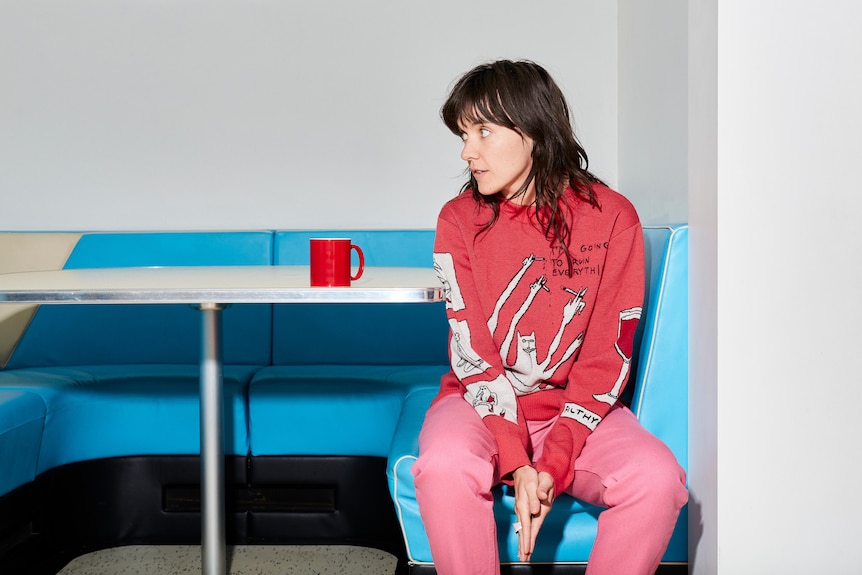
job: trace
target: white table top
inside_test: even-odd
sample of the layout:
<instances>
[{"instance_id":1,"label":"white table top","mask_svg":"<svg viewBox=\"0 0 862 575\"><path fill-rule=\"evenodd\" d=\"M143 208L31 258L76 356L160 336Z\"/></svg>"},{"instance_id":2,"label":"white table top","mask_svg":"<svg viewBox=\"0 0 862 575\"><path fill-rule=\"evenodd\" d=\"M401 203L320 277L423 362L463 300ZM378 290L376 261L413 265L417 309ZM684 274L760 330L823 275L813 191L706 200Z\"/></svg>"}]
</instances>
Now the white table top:
<instances>
[{"instance_id":1,"label":"white table top","mask_svg":"<svg viewBox=\"0 0 862 575\"><path fill-rule=\"evenodd\" d=\"M433 269L404 267L366 267L362 277L349 287L310 287L308 266L206 266L170 267L94 268L0 274L0 303L59 304L103 304L156 303L189 304L218 303L336 303L435 302L443 299L442 287Z\"/></svg>"}]
</instances>

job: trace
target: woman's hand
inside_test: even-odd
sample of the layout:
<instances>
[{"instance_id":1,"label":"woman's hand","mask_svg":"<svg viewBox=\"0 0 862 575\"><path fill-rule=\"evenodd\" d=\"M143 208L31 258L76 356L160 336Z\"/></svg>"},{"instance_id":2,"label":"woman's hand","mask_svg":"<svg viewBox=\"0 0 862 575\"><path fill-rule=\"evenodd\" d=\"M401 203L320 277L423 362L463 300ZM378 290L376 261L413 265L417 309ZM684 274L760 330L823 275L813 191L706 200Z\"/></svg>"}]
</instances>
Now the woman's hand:
<instances>
[{"instance_id":1,"label":"woman's hand","mask_svg":"<svg viewBox=\"0 0 862 575\"><path fill-rule=\"evenodd\" d=\"M524 562L529 561L535 547L536 538L543 522L553 503L554 495L554 480L547 472L538 473L532 466L521 466L513 474L515 497L515 511L517 520L516 531L519 536L519 547L518 554L519 560Z\"/></svg>"}]
</instances>

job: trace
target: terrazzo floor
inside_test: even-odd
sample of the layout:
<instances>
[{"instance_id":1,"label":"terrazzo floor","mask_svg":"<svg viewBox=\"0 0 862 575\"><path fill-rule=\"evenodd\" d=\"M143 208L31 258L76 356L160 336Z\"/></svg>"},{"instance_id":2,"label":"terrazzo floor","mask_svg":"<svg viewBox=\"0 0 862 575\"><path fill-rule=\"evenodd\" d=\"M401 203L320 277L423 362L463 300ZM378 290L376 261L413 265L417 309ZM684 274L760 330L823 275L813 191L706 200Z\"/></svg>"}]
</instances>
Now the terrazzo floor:
<instances>
[{"instance_id":1,"label":"terrazzo floor","mask_svg":"<svg viewBox=\"0 0 862 575\"><path fill-rule=\"evenodd\" d=\"M230 575L390 575L396 572L397 558L390 554L377 549L349 546L296 546L237 545L227 547L227 564ZM101 550L75 558L60 571L57 575L150 575L201 574L201 546L137 546L133 545Z\"/></svg>"}]
</instances>

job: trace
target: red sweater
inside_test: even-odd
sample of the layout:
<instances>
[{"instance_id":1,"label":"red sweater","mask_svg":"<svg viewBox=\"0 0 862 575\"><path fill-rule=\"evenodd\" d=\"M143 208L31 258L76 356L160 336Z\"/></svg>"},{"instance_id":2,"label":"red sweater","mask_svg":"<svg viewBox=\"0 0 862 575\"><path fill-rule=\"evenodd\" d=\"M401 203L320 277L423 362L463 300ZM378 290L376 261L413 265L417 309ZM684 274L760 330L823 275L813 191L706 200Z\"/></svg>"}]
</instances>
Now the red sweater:
<instances>
[{"instance_id":1,"label":"red sweater","mask_svg":"<svg viewBox=\"0 0 862 575\"><path fill-rule=\"evenodd\" d=\"M573 464L589 434L613 406L627 380L635 330L641 312L644 284L643 236L636 211L626 198L605 186L594 186L601 209L593 207L568 190L566 216L571 228L568 248L574 260L570 274L562 248L553 246L536 222L535 210L503 202L497 222L486 232L479 232L492 213L488 205L475 203L469 190L448 202L439 214L434 253L435 267L446 288L447 314L450 326L450 371L442 377L439 397L457 393L471 404L497 439L501 477L508 481L516 468L532 463L526 421L556 419L535 469L551 473L558 494L571 484L574 473Z\"/></svg>"}]
</instances>

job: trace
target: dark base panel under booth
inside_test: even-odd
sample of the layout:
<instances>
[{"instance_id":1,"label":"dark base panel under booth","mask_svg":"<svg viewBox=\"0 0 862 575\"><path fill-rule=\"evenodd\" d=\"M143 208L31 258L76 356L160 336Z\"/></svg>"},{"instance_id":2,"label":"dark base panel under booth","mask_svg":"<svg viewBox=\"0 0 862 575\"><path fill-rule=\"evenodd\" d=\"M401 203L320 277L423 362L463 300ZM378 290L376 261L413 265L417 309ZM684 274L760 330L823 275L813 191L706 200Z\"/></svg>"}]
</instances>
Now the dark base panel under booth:
<instances>
[{"instance_id":1,"label":"dark base panel under booth","mask_svg":"<svg viewBox=\"0 0 862 575\"><path fill-rule=\"evenodd\" d=\"M39 556L40 538L34 530L34 523L36 508L35 484L28 483L0 497L0 573L23 573L37 562Z\"/></svg>"},{"instance_id":2,"label":"dark base panel under booth","mask_svg":"<svg viewBox=\"0 0 862 575\"><path fill-rule=\"evenodd\" d=\"M5 575L53 575L74 557L100 549L131 544L200 544L201 537L200 490L200 459L196 456L150 456L115 458L72 463L41 474L36 481L0 498L0 570ZM355 545L381 549L395 555L404 565L405 549L385 477L385 458L375 457L322 457L277 456L271 457L226 457L226 536L228 544L275 544Z\"/></svg>"},{"instance_id":3,"label":"dark base panel under booth","mask_svg":"<svg viewBox=\"0 0 862 575\"><path fill-rule=\"evenodd\" d=\"M501 575L584 575L586 571L586 564L518 564L514 565L501 565ZM688 575L688 564L663 564L656 570L656 575ZM437 575L433 566L425 565L414 565L409 568L409 575Z\"/></svg>"},{"instance_id":4,"label":"dark base panel under booth","mask_svg":"<svg viewBox=\"0 0 862 575\"><path fill-rule=\"evenodd\" d=\"M200 493L200 459L196 456L151 456L114 458L73 463L46 472L33 481L0 498L0 571L5 575L54 575L74 557L104 548L137 544L199 545L201 537ZM397 575L437 575L433 566L419 565L408 566L402 536L387 485L384 459L379 457L270 456L264 457L226 457L226 536L228 544L271 544L355 545L382 549L398 558ZM586 565L503 565L501 575L582 575ZM687 565L661 565L657 575L685 575Z\"/></svg>"},{"instance_id":5,"label":"dark base panel under booth","mask_svg":"<svg viewBox=\"0 0 862 575\"><path fill-rule=\"evenodd\" d=\"M386 478L386 459L381 457L291 456L260 456L252 458L249 473L250 485L273 488L292 486L299 488L294 499L286 507L284 499L262 512L249 512L247 544L338 544L371 547L383 550L401 558L406 555L402 536Z\"/></svg>"}]
</instances>

